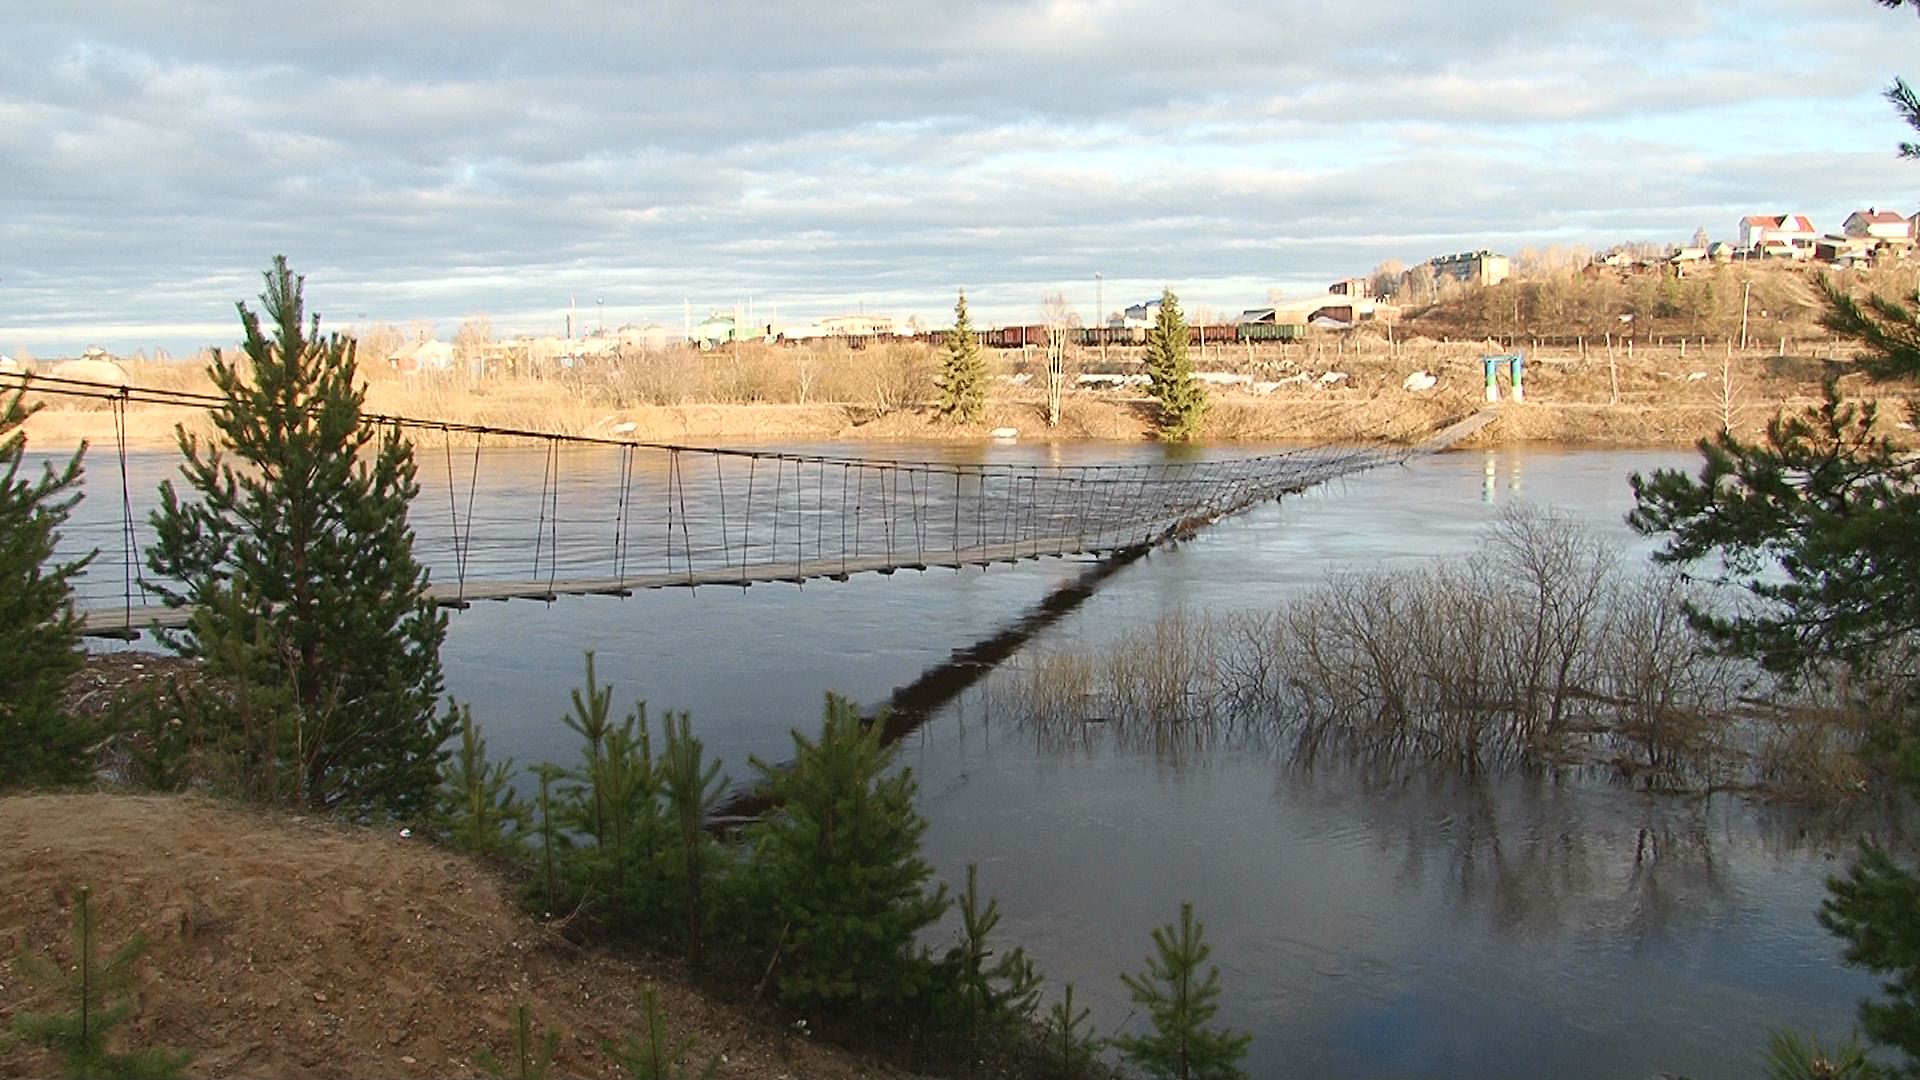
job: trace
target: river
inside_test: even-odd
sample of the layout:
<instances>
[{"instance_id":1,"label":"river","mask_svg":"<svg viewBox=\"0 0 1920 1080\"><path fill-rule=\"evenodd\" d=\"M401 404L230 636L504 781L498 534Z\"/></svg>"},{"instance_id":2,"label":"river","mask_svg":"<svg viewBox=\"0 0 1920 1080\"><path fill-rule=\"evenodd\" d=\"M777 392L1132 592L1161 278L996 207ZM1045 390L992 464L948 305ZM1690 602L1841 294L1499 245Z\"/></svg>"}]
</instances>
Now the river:
<instances>
[{"instance_id":1,"label":"river","mask_svg":"<svg viewBox=\"0 0 1920 1080\"><path fill-rule=\"evenodd\" d=\"M1789 1025L1832 1037L1847 1030L1873 980L1838 964L1839 946L1814 920L1826 875L1845 865L1852 843L1809 816L1721 797L1703 801L1643 795L1601 779L1513 777L1468 785L1448 773L1385 783L1337 765L1304 771L1273 750L1238 746L1168 758L1103 739L1043 740L972 693L937 715L902 747L920 782L929 859L949 882L977 861L983 890L1000 898L1007 940L1026 945L1054 987L1071 979L1103 1034L1129 1021L1120 972L1141 970L1152 930L1192 899L1223 971L1222 1022L1255 1033L1247 1068L1254 1077L1750 1076L1759 1073L1768 1030ZM812 727L828 689L869 704L1012 619L1084 567L1072 559L856 578L849 580L478 605L454 615L444 653L450 693L471 702L497 756L570 762L577 751L560 719L588 648L623 710L642 697L655 709L685 709L736 781L750 775L746 757L785 758L790 726ZM1500 506L1522 499L1555 506L1645 551L1624 529L1629 472L1693 462L1686 453L1523 450L1453 453L1374 471L1241 514L1125 569L1033 644L1093 644L1176 607L1212 613L1262 608L1334 568L1408 564L1465 553ZM118 467L100 458L73 538L108 545L119 506ZM1013 460L1081 462L1156 454L1153 447L1078 445L985 450ZM129 493L142 511L169 458L139 454L129 464ZM965 455L951 447L833 447L834 452L913 458ZM539 483L540 451L526 451L525 469L495 471L506 495ZM87 588L112 595L121 574L105 560Z\"/></svg>"}]
</instances>

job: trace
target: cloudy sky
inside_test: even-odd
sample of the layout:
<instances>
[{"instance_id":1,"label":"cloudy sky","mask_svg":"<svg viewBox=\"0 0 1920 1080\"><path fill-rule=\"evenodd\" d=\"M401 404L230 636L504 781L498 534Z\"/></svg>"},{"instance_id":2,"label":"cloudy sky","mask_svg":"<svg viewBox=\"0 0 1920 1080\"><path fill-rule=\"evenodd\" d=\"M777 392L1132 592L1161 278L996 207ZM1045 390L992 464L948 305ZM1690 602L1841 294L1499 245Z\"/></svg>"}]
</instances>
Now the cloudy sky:
<instances>
[{"instance_id":1,"label":"cloudy sky","mask_svg":"<svg viewBox=\"0 0 1920 1080\"><path fill-rule=\"evenodd\" d=\"M1192 306L1251 307L1273 286L1302 291L1391 258L1410 262L1452 250L1687 239L1698 225L1729 239L1741 212L1806 211L1823 230L1868 203L1914 212L1920 167L1893 157L1904 131L1878 94L1896 72L1920 79L1920 19L1861 0L1375 0L944 2L432 3L416 0L241 4L0 0L0 351L188 350L237 335L233 302L253 297L272 255L287 254L328 325L432 320L445 338L468 316L487 314L498 332L558 332L573 296L584 324L664 321L748 300L787 323L855 309L941 320L964 285L981 323L1030 321L1043 291L1062 290L1090 316L1099 272L1109 309L1173 285Z\"/></svg>"}]
</instances>

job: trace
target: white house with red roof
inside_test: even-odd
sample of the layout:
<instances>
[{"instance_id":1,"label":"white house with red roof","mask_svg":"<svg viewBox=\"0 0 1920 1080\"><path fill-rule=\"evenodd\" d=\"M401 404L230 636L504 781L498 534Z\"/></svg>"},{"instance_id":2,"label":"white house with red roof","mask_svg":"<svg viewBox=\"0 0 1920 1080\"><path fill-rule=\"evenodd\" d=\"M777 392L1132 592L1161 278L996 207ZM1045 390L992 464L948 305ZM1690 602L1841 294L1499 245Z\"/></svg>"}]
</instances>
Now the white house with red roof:
<instances>
[{"instance_id":1,"label":"white house with red roof","mask_svg":"<svg viewBox=\"0 0 1920 1080\"><path fill-rule=\"evenodd\" d=\"M1782 214L1778 215L1749 215L1742 218L1739 225L1739 247L1744 250L1777 257L1806 258L1811 257L1818 235L1809 218L1801 214Z\"/></svg>"},{"instance_id":2,"label":"white house with red roof","mask_svg":"<svg viewBox=\"0 0 1920 1080\"><path fill-rule=\"evenodd\" d=\"M1912 222L1897 212L1871 208L1858 210L1849 215L1842 227L1847 236L1866 239L1904 241L1913 239Z\"/></svg>"}]
</instances>

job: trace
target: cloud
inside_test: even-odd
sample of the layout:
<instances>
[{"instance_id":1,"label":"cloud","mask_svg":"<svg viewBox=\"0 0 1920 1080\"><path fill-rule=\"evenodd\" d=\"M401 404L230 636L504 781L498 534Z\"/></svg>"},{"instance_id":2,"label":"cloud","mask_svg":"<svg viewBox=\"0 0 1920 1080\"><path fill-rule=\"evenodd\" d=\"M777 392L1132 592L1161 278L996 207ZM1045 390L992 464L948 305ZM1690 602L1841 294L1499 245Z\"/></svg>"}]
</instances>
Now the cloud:
<instances>
[{"instance_id":1,"label":"cloud","mask_svg":"<svg viewBox=\"0 0 1920 1080\"><path fill-rule=\"evenodd\" d=\"M1683 238L1702 222L1718 235L1753 206L1802 208L1824 224L1857 202L1898 203L1912 179L1889 152L1902 133L1874 94L1890 74L1862 57L1899 55L1920 27L1850 0L1761 0L1737 7L1700 0L1498 0L1472 5L1187 2L1176 9L1129 0L898 4L517 5L512 3L273 5L243 20L219 5L1 4L10 30L0 52L0 348L191 347L257 290L258 272L279 251L309 276L314 305L349 319L440 322L488 312L499 330L550 329L570 294L591 295L626 317L678 318L682 303L726 305L751 294L799 319L868 301L938 320L964 283L983 322L1027 319L1041 291L1107 277L1109 298L1171 281L1214 307L1256 302L1267 284L1319 280L1466 246Z\"/></svg>"}]
</instances>

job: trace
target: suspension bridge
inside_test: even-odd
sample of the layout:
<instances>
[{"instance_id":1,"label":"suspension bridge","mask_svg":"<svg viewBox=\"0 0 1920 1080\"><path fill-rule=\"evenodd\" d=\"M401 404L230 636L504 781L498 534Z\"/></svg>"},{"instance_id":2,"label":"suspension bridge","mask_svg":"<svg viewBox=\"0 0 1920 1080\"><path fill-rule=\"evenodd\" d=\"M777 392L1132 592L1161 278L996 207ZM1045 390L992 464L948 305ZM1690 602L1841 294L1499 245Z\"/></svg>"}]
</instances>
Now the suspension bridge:
<instances>
[{"instance_id":1,"label":"suspension bridge","mask_svg":"<svg viewBox=\"0 0 1920 1080\"><path fill-rule=\"evenodd\" d=\"M1244 509L1339 478L1448 448L1495 418L1490 409L1463 419L1415 445L1333 445L1242 457L1203 456L1108 464L899 460L774 450L688 446L368 414L364 422L407 431L414 439L420 491L409 511L418 557L430 568L432 599L446 607L519 599L552 601L567 595L626 595L648 589L844 579L855 574L974 567L1047 557L1096 556L1143 551ZM91 398L114 417L114 459L104 466L90 453L85 497L63 532L62 558L95 553L75 590L86 634L118 638L187 624L192 611L160 603L143 553L152 536L146 513L160 479L177 476L178 454L130 454L125 420L131 406L216 408L222 400L203 394L0 375L0 393L27 385L31 394ZM118 482L117 498L102 497L105 485Z\"/></svg>"}]
</instances>

